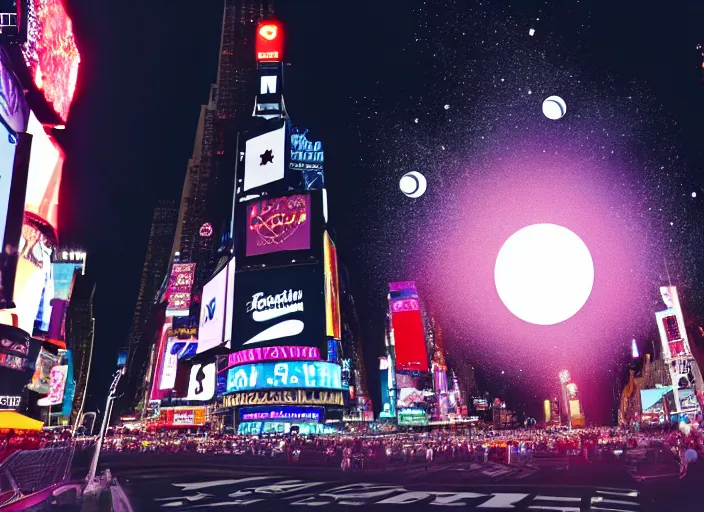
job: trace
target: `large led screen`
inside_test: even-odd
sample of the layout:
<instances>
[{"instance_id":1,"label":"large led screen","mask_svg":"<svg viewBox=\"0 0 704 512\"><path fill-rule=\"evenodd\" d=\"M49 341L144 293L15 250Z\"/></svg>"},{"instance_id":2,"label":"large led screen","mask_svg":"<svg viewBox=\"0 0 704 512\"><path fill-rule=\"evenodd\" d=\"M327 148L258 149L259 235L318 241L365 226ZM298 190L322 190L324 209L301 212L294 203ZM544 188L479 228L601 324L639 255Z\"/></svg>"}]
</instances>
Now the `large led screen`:
<instances>
[{"instance_id":1,"label":"large led screen","mask_svg":"<svg viewBox=\"0 0 704 512\"><path fill-rule=\"evenodd\" d=\"M228 265L219 272L203 287L199 325L197 354L221 345L225 339L225 328L227 311L232 307L231 301L232 294L227 291L232 289L233 283L229 282L234 276L227 270L236 263L232 260Z\"/></svg>"},{"instance_id":2,"label":"large led screen","mask_svg":"<svg viewBox=\"0 0 704 512\"><path fill-rule=\"evenodd\" d=\"M25 96L24 90L15 74L14 74L9 56L4 48L0 48L0 93L3 99L0 103L0 115L5 123L16 132L25 132L27 129L27 125L29 114L29 108Z\"/></svg>"},{"instance_id":3,"label":"large led screen","mask_svg":"<svg viewBox=\"0 0 704 512\"><path fill-rule=\"evenodd\" d=\"M255 40L255 53L257 61L270 61L274 62L283 60L284 42L283 28L280 22L273 20L267 20L260 23L257 28L257 32Z\"/></svg>"},{"instance_id":4,"label":"large led screen","mask_svg":"<svg viewBox=\"0 0 704 512\"><path fill-rule=\"evenodd\" d=\"M423 323L420 310L409 310L393 311L393 302L392 305L392 325L394 338L396 359L396 371L417 371L428 372L428 361L425 340Z\"/></svg>"},{"instance_id":5,"label":"large led screen","mask_svg":"<svg viewBox=\"0 0 704 512\"><path fill-rule=\"evenodd\" d=\"M27 40L22 49L24 57L36 87L43 92L46 99L63 120L67 119L69 110L76 86L80 56L74 38L71 21L63 5L62 0L28 0L28 23Z\"/></svg>"},{"instance_id":6,"label":"large led screen","mask_svg":"<svg viewBox=\"0 0 704 512\"><path fill-rule=\"evenodd\" d=\"M278 181L284 178L286 157L285 152L285 141L286 131L284 126L246 141L245 157L244 192L249 190Z\"/></svg>"},{"instance_id":7,"label":"large led screen","mask_svg":"<svg viewBox=\"0 0 704 512\"><path fill-rule=\"evenodd\" d=\"M246 255L251 256L283 251L304 250L310 249L311 237L311 197L306 194L298 194L292 196L260 200L247 205Z\"/></svg>"},{"instance_id":8,"label":"large led screen","mask_svg":"<svg viewBox=\"0 0 704 512\"><path fill-rule=\"evenodd\" d=\"M297 361L290 362L268 363L259 363L231 368L228 372L226 389L228 393L243 391L249 391L272 388L336 389L342 389L341 374L341 367L337 364L320 361L303 362Z\"/></svg>"},{"instance_id":9,"label":"large led screen","mask_svg":"<svg viewBox=\"0 0 704 512\"><path fill-rule=\"evenodd\" d=\"M193 284L196 263L185 263L183 264L173 264L169 284L167 290L167 298L168 302L167 309L167 316L187 316L190 310L191 296L191 291Z\"/></svg>"},{"instance_id":10,"label":"large led screen","mask_svg":"<svg viewBox=\"0 0 704 512\"><path fill-rule=\"evenodd\" d=\"M15 155L17 144L16 140L2 123L0 123L0 237L4 237L6 231L6 227L14 167L15 163ZM0 105L4 102L0 101Z\"/></svg>"},{"instance_id":11,"label":"large led screen","mask_svg":"<svg viewBox=\"0 0 704 512\"><path fill-rule=\"evenodd\" d=\"M326 334L330 337L339 340L341 339L341 320L339 290L338 267L336 248L329 236L325 231L324 240L325 282L326 312Z\"/></svg>"},{"instance_id":12,"label":"large led screen","mask_svg":"<svg viewBox=\"0 0 704 512\"><path fill-rule=\"evenodd\" d=\"M272 406L262 406L258 407L246 407L239 410L240 421L304 421L320 422L324 417L324 409L319 407Z\"/></svg>"},{"instance_id":13,"label":"large led screen","mask_svg":"<svg viewBox=\"0 0 704 512\"><path fill-rule=\"evenodd\" d=\"M322 269L317 265L297 265L295 266L263 269L238 273L235 283L235 318L232 336L234 349L245 349L279 345L317 346L322 350L328 346L325 337L324 292L324 278Z\"/></svg>"},{"instance_id":14,"label":"large led screen","mask_svg":"<svg viewBox=\"0 0 704 512\"><path fill-rule=\"evenodd\" d=\"M58 197L63 164L63 155L58 145L47 133L44 127L32 112L29 117L28 130L32 137L27 188L25 202L25 210L39 216L56 229L58 217Z\"/></svg>"},{"instance_id":15,"label":"large led screen","mask_svg":"<svg viewBox=\"0 0 704 512\"><path fill-rule=\"evenodd\" d=\"M343 391L309 390L299 389L297 390L280 390L258 391L235 393L227 395L223 397L223 407L257 406L260 405L336 405L340 406L344 405Z\"/></svg>"},{"instance_id":16,"label":"large led screen","mask_svg":"<svg viewBox=\"0 0 704 512\"><path fill-rule=\"evenodd\" d=\"M301 130L292 126L290 140L290 151L289 170L300 173L301 177L300 189L309 190L319 190L324 188L324 153L321 141L311 141L307 139L308 130Z\"/></svg>"},{"instance_id":17,"label":"large led screen","mask_svg":"<svg viewBox=\"0 0 704 512\"><path fill-rule=\"evenodd\" d=\"M191 368L189 381L188 392L186 399L196 401L207 401L213 399L215 392L215 385L216 363L211 363L206 365L196 364Z\"/></svg>"}]
</instances>

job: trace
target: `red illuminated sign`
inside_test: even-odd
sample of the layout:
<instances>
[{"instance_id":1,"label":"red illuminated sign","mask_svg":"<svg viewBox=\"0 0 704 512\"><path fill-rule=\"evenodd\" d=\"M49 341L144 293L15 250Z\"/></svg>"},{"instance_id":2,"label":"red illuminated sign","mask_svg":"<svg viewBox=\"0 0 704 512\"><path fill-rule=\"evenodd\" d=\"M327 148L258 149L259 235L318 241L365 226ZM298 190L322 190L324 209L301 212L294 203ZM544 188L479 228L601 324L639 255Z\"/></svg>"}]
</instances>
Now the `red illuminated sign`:
<instances>
[{"instance_id":1,"label":"red illuminated sign","mask_svg":"<svg viewBox=\"0 0 704 512\"><path fill-rule=\"evenodd\" d=\"M426 349L424 329L421 314L419 310L392 312L392 325L394 333L394 338L396 358L396 369L400 371L420 371L427 372L429 369Z\"/></svg>"},{"instance_id":2,"label":"red illuminated sign","mask_svg":"<svg viewBox=\"0 0 704 512\"><path fill-rule=\"evenodd\" d=\"M265 61L275 62L283 60L283 32L282 25L277 21L270 20L259 24L257 31L255 46L256 57L257 61Z\"/></svg>"},{"instance_id":3,"label":"red illuminated sign","mask_svg":"<svg viewBox=\"0 0 704 512\"><path fill-rule=\"evenodd\" d=\"M341 337L341 319L339 297L339 287L338 268L336 248L326 231L324 239L325 273L326 320L326 335L340 341Z\"/></svg>"}]
</instances>

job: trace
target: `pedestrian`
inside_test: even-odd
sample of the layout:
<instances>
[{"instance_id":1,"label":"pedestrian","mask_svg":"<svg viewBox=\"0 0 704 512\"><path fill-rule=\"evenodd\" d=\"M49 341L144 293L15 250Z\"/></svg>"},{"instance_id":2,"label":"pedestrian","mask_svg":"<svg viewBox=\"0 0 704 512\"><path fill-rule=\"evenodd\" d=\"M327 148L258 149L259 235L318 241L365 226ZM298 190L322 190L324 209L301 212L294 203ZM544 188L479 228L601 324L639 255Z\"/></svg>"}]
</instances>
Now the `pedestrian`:
<instances>
[{"instance_id":1,"label":"pedestrian","mask_svg":"<svg viewBox=\"0 0 704 512\"><path fill-rule=\"evenodd\" d=\"M432 464L433 458L433 449L431 445L427 445L426 448L426 454L425 452L426 460L426 470L427 472L429 466Z\"/></svg>"}]
</instances>

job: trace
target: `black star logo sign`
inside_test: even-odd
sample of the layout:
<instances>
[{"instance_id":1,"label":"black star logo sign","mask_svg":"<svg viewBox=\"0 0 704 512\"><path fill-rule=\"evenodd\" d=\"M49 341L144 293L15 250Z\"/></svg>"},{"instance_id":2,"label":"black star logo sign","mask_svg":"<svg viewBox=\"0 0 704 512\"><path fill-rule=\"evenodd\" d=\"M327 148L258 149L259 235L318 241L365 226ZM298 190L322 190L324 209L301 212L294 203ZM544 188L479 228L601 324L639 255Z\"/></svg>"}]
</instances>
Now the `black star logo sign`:
<instances>
[{"instance_id":1,"label":"black star logo sign","mask_svg":"<svg viewBox=\"0 0 704 512\"><path fill-rule=\"evenodd\" d=\"M265 152L264 153L260 155L261 161L260 165L265 165L268 163L273 163L274 155L273 156L273 151L269 149L270 150L265 150Z\"/></svg>"}]
</instances>

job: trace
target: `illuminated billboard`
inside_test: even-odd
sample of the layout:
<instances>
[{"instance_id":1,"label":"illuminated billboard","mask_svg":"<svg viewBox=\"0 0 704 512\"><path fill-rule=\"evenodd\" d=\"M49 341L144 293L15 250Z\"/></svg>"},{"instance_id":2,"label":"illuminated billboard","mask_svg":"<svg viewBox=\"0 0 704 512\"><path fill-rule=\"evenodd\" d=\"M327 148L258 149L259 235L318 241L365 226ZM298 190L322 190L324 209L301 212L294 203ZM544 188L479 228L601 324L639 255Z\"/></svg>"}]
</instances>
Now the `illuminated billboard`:
<instances>
[{"instance_id":1,"label":"illuminated billboard","mask_svg":"<svg viewBox=\"0 0 704 512\"><path fill-rule=\"evenodd\" d=\"M197 401L207 401L213 399L215 392L215 381L216 367L215 363L205 365L197 364L192 367L190 373L188 392L186 399Z\"/></svg>"},{"instance_id":2,"label":"illuminated billboard","mask_svg":"<svg viewBox=\"0 0 704 512\"><path fill-rule=\"evenodd\" d=\"M311 197L302 193L292 196L270 199L264 199L248 204L247 209L246 256L252 256L283 251L306 250L310 249L311 237Z\"/></svg>"},{"instance_id":3,"label":"illuminated billboard","mask_svg":"<svg viewBox=\"0 0 704 512\"><path fill-rule=\"evenodd\" d=\"M161 388L160 383L165 361L165 357L167 348L168 332L172 325L170 318L167 318L162 328L156 350L156 355L155 359L156 363L152 375L152 388L150 396L150 400L160 400L166 395L165 391Z\"/></svg>"},{"instance_id":4,"label":"illuminated billboard","mask_svg":"<svg viewBox=\"0 0 704 512\"><path fill-rule=\"evenodd\" d=\"M34 373L31 381L27 386L28 390L41 394L50 394L52 374L51 376L52 367L53 369L59 362L59 356L52 354L43 348L41 348L36 360Z\"/></svg>"},{"instance_id":5,"label":"illuminated billboard","mask_svg":"<svg viewBox=\"0 0 704 512\"><path fill-rule=\"evenodd\" d=\"M318 190L324 188L324 154L321 141L311 141L307 139L308 130L301 130L292 126L290 140L290 150L289 169L294 172L300 174L302 179L299 187L305 190Z\"/></svg>"},{"instance_id":6,"label":"illuminated billboard","mask_svg":"<svg viewBox=\"0 0 704 512\"><path fill-rule=\"evenodd\" d=\"M228 368L240 365L265 361L298 360L316 361L321 359L320 349L313 347L291 346L275 346L242 350L228 355Z\"/></svg>"},{"instance_id":7,"label":"illuminated billboard","mask_svg":"<svg viewBox=\"0 0 704 512\"><path fill-rule=\"evenodd\" d=\"M399 410L398 415L398 424L406 426L420 426L428 424L428 418L427 414L424 410L420 409L405 409L403 410Z\"/></svg>"},{"instance_id":8,"label":"illuminated billboard","mask_svg":"<svg viewBox=\"0 0 704 512\"><path fill-rule=\"evenodd\" d=\"M278 62L283 60L284 40L284 34L282 24L275 20L267 20L259 23L256 34L255 41L255 54L257 62Z\"/></svg>"},{"instance_id":9,"label":"illuminated billboard","mask_svg":"<svg viewBox=\"0 0 704 512\"><path fill-rule=\"evenodd\" d=\"M49 393L48 396L38 400L36 405L43 406L52 406L57 405L63 402L64 393L65 389L68 371L68 365L58 365L51 368L50 375Z\"/></svg>"},{"instance_id":10,"label":"illuminated billboard","mask_svg":"<svg viewBox=\"0 0 704 512\"><path fill-rule=\"evenodd\" d=\"M203 286L198 334L198 342L197 353L201 353L223 344L226 348L230 347L230 330L226 330L226 325L232 326L233 292L235 273L235 261L234 259Z\"/></svg>"},{"instance_id":11,"label":"illuminated billboard","mask_svg":"<svg viewBox=\"0 0 704 512\"><path fill-rule=\"evenodd\" d=\"M284 125L277 129L263 134L246 141L245 150L244 191L246 191L281 180L285 174L285 146L286 130Z\"/></svg>"},{"instance_id":12,"label":"illuminated billboard","mask_svg":"<svg viewBox=\"0 0 704 512\"><path fill-rule=\"evenodd\" d=\"M167 290L167 299L168 303L166 312L167 316L186 316L189 314L191 301L191 292L193 284L196 263L187 263L181 264L175 263L172 267L169 284Z\"/></svg>"},{"instance_id":13,"label":"illuminated billboard","mask_svg":"<svg viewBox=\"0 0 704 512\"><path fill-rule=\"evenodd\" d=\"M306 390L301 389L297 390L279 390L244 392L231 394L223 397L223 407L233 407L263 405L335 405L340 406L344 405L343 392L338 391Z\"/></svg>"},{"instance_id":14,"label":"illuminated billboard","mask_svg":"<svg viewBox=\"0 0 704 512\"><path fill-rule=\"evenodd\" d=\"M10 201L10 196L13 180L13 176L15 164L15 156L17 145L17 140L5 126L4 124L0 123L0 236L4 237L6 231ZM0 106L4 104L0 101ZM0 74L0 80L3 78Z\"/></svg>"},{"instance_id":15,"label":"illuminated billboard","mask_svg":"<svg viewBox=\"0 0 704 512\"><path fill-rule=\"evenodd\" d=\"M319 407L272 406L262 406L260 407L246 407L239 410L239 416L241 421L304 421L320 422L324 416L324 409Z\"/></svg>"},{"instance_id":16,"label":"illuminated billboard","mask_svg":"<svg viewBox=\"0 0 704 512\"><path fill-rule=\"evenodd\" d=\"M206 411L204 407L175 407L171 408L161 408L159 414L159 419L158 424L165 426L176 427L192 427L205 425L206 419Z\"/></svg>"},{"instance_id":17,"label":"illuminated billboard","mask_svg":"<svg viewBox=\"0 0 704 512\"><path fill-rule=\"evenodd\" d=\"M335 246L326 231L324 237L325 288L326 310L326 335L337 340L341 340L341 322L337 255Z\"/></svg>"},{"instance_id":18,"label":"illuminated billboard","mask_svg":"<svg viewBox=\"0 0 704 512\"><path fill-rule=\"evenodd\" d=\"M0 48L0 93L4 99L0 104L0 116L5 124L12 130L17 133L27 131L27 124L29 120L29 107L26 100L24 90L12 69L12 64L8 55L4 48Z\"/></svg>"},{"instance_id":19,"label":"illuminated billboard","mask_svg":"<svg viewBox=\"0 0 704 512\"><path fill-rule=\"evenodd\" d=\"M58 225L58 196L63 165L63 155L58 145L53 138L49 136L46 129L38 120L33 112L31 111L27 130L32 136L28 179L25 202L25 210L39 216L56 229Z\"/></svg>"},{"instance_id":20,"label":"illuminated billboard","mask_svg":"<svg viewBox=\"0 0 704 512\"><path fill-rule=\"evenodd\" d=\"M400 303L392 302L392 311L391 316L395 349L397 371L428 371L428 359L426 349L424 326L419 308L415 309L417 302L413 305L404 301Z\"/></svg>"},{"instance_id":21,"label":"illuminated billboard","mask_svg":"<svg viewBox=\"0 0 704 512\"><path fill-rule=\"evenodd\" d=\"M235 316L233 334L233 348L254 348L278 345L294 345L326 347L324 305L324 278L322 270L316 265L298 265L289 267L269 268L238 273L235 285Z\"/></svg>"},{"instance_id":22,"label":"illuminated billboard","mask_svg":"<svg viewBox=\"0 0 704 512\"><path fill-rule=\"evenodd\" d=\"M77 80L80 57L75 41L71 22L61 0L28 0L27 19L28 28L27 41L23 46L22 53L35 85L43 94L47 101L64 121L67 119Z\"/></svg>"},{"instance_id":23,"label":"illuminated billboard","mask_svg":"<svg viewBox=\"0 0 704 512\"><path fill-rule=\"evenodd\" d=\"M341 374L341 367L336 364L323 361L313 361L307 362L294 361L290 362L273 362L252 364L232 368L228 370L226 389L227 393L273 388L294 388L299 387L309 389L342 389Z\"/></svg>"}]
</instances>

